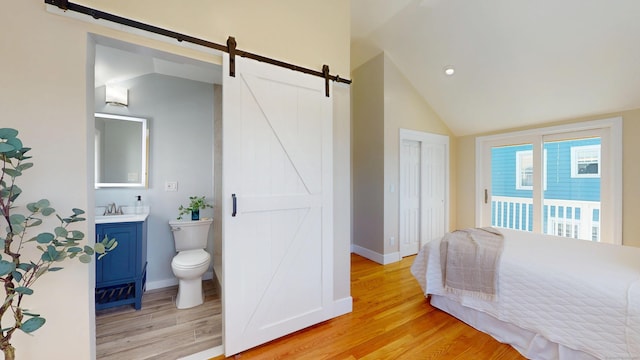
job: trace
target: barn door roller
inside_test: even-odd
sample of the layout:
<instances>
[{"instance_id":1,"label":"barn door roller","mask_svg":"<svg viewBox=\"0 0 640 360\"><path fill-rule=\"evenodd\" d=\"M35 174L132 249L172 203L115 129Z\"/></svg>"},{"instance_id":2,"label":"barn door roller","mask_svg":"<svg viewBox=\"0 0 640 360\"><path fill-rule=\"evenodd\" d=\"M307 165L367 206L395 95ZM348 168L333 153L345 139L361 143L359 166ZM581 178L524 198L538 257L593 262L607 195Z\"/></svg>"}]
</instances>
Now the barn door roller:
<instances>
[{"instance_id":1,"label":"barn door roller","mask_svg":"<svg viewBox=\"0 0 640 360\"><path fill-rule=\"evenodd\" d=\"M235 38L230 36L227 40L227 47L229 55L229 76L231 77L235 77L235 62L236 48L237 42L236 44Z\"/></svg>"}]
</instances>

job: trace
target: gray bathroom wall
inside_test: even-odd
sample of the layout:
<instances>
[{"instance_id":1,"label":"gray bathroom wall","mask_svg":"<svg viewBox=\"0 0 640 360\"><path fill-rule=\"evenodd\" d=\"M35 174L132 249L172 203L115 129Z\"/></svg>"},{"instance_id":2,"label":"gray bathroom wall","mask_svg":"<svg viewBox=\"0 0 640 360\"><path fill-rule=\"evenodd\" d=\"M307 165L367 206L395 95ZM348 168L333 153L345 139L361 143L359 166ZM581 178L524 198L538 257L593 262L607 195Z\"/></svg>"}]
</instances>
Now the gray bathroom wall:
<instances>
[{"instance_id":1,"label":"gray bathroom wall","mask_svg":"<svg viewBox=\"0 0 640 360\"><path fill-rule=\"evenodd\" d=\"M177 218L179 205L188 205L189 196L204 196L213 205L214 92L211 84L157 74L149 74L117 84L129 89L129 105L125 107L104 104L104 86L95 89L95 111L106 113L147 118L150 135L149 154L149 185L147 189L130 189L126 188L104 189L95 189L95 204L99 206L114 202L118 205L133 206L137 195L141 195L144 205L150 206L151 211L148 220L148 248L147 289L160 288L177 284L170 265L175 252L172 235L169 229L168 222ZM168 180L178 182L178 189L174 192L165 191L165 184ZM208 250L212 255L214 229L210 229ZM201 217L213 217L213 209L201 210ZM204 276L212 277L211 270ZM217 226L215 219L213 227Z\"/></svg>"}]
</instances>

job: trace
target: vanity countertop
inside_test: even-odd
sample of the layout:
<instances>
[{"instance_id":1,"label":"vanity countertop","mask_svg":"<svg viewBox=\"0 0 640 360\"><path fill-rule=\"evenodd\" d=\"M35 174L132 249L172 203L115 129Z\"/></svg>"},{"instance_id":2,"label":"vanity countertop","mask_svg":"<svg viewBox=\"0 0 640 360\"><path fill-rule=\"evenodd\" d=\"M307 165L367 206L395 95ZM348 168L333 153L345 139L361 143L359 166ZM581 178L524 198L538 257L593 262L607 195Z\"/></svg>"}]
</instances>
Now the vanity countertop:
<instances>
[{"instance_id":1,"label":"vanity countertop","mask_svg":"<svg viewBox=\"0 0 640 360\"><path fill-rule=\"evenodd\" d=\"M135 213L134 207L122 207L123 214L115 215L95 215L95 224L115 223L128 222L141 222L146 220L149 215L149 206L143 206L143 211L140 213ZM98 210L95 214L102 214Z\"/></svg>"}]
</instances>

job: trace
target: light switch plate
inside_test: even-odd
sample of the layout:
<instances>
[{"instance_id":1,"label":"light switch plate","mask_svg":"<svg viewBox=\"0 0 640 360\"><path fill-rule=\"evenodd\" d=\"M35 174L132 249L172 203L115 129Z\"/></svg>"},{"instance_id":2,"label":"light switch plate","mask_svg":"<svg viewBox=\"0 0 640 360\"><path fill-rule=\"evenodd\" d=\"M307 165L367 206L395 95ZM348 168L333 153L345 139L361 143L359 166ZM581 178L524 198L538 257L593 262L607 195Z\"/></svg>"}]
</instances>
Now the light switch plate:
<instances>
[{"instance_id":1,"label":"light switch plate","mask_svg":"<svg viewBox=\"0 0 640 360\"><path fill-rule=\"evenodd\" d=\"M170 192L168 191L175 192L178 190L178 182L176 181L166 181L165 184L165 191Z\"/></svg>"}]
</instances>

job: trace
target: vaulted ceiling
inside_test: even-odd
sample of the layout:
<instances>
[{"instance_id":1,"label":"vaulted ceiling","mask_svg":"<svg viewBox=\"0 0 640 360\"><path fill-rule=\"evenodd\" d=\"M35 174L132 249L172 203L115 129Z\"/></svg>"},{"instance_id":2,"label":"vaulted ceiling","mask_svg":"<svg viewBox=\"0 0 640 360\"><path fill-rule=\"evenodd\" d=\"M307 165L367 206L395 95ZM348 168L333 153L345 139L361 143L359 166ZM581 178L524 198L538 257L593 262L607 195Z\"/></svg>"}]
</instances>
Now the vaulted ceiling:
<instances>
[{"instance_id":1,"label":"vaulted ceiling","mask_svg":"<svg viewBox=\"0 0 640 360\"><path fill-rule=\"evenodd\" d=\"M353 70L383 51L456 135L466 135L626 110L640 107L640 0L350 0L352 21L351 63ZM211 68L200 63L166 58L136 49L114 49L99 46L96 61L96 84L125 79L151 72L220 83L220 76L212 77ZM450 65L456 69L453 76L444 75L443 68Z\"/></svg>"},{"instance_id":2,"label":"vaulted ceiling","mask_svg":"<svg viewBox=\"0 0 640 360\"><path fill-rule=\"evenodd\" d=\"M456 135L465 135L640 108L640 0L352 0L352 69L357 68L383 50ZM456 69L453 76L444 75L443 68L450 65Z\"/></svg>"}]
</instances>

